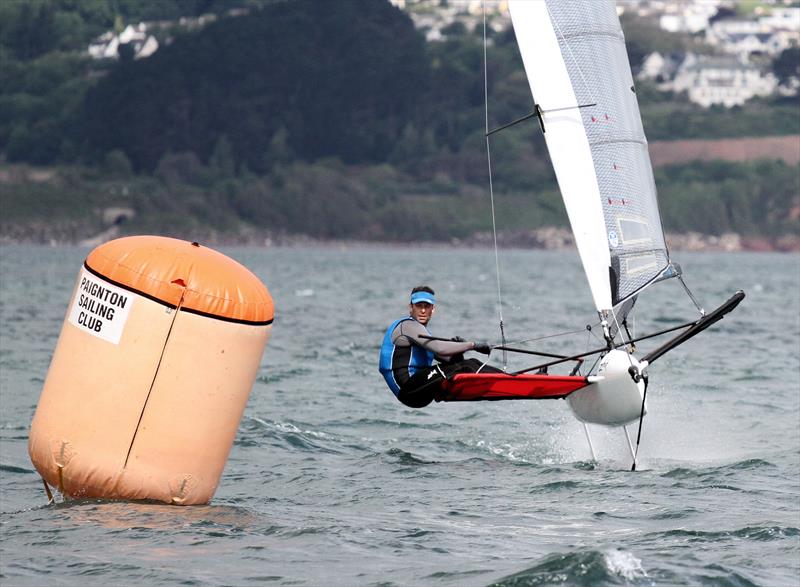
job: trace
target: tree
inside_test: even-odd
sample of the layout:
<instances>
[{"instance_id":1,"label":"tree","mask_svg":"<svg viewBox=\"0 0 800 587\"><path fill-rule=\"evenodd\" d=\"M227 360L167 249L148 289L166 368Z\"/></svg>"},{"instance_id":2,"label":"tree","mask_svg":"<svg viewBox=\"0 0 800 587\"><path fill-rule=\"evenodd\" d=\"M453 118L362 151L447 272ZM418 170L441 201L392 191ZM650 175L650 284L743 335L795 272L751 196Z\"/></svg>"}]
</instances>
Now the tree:
<instances>
[{"instance_id":1,"label":"tree","mask_svg":"<svg viewBox=\"0 0 800 587\"><path fill-rule=\"evenodd\" d=\"M105 172L113 176L122 177L129 177L132 173L132 166L130 161L123 151L118 149L116 149L106 154L104 159L103 168Z\"/></svg>"},{"instance_id":2,"label":"tree","mask_svg":"<svg viewBox=\"0 0 800 587\"><path fill-rule=\"evenodd\" d=\"M3 45L8 48L17 59L28 60L41 56L54 48L57 39L55 31L54 6L50 3L21 2L17 4L19 12L11 17L11 21L4 24L0 30Z\"/></svg>"},{"instance_id":3,"label":"tree","mask_svg":"<svg viewBox=\"0 0 800 587\"><path fill-rule=\"evenodd\" d=\"M410 167L417 163L421 160L434 154L435 150L435 144L432 131L428 129L421 131L418 130L413 123L409 123L403 130L394 147L389 159L394 164Z\"/></svg>"},{"instance_id":4,"label":"tree","mask_svg":"<svg viewBox=\"0 0 800 587\"><path fill-rule=\"evenodd\" d=\"M267 169L271 169L276 165L283 165L288 163L295 157L289 142L289 134L286 128L281 126L275 133L271 139L267 150L264 157L264 163Z\"/></svg>"},{"instance_id":5,"label":"tree","mask_svg":"<svg viewBox=\"0 0 800 587\"><path fill-rule=\"evenodd\" d=\"M117 52L121 63L129 63L133 61L135 57L135 49L133 43L120 43L118 47Z\"/></svg>"},{"instance_id":6,"label":"tree","mask_svg":"<svg viewBox=\"0 0 800 587\"><path fill-rule=\"evenodd\" d=\"M791 47L784 50L772 63L772 69L775 75L778 79L781 85L788 86L792 86L792 80L797 80L794 83L800 82L800 47Z\"/></svg>"},{"instance_id":7,"label":"tree","mask_svg":"<svg viewBox=\"0 0 800 587\"><path fill-rule=\"evenodd\" d=\"M179 186L181 184L192 184L197 185L201 184L206 171L202 163L195 154L191 152L175 153L168 152L161 159L158 164L155 174L163 183L169 187Z\"/></svg>"},{"instance_id":8,"label":"tree","mask_svg":"<svg viewBox=\"0 0 800 587\"><path fill-rule=\"evenodd\" d=\"M342 3L319 3L311 0L272 3L241 18L222 18L197 33L183 35L148 59L120 64L90 91L84 107L86 136L96 155L123 146L137 169L152 170L165 152L195 152L201 160L208 160L219 136L225 134L239 163L261 173L268 170L264 157L281 128L289 129L288 145L297 157L308 160L336 156L349 163L385 161L406 124L413 119L427 86L429 67L423 38L417 33L409 17L386 2L352 0Z\"/></svg>"},{"instance_id":9,"label":"tree","mask_svg":"<svg viewBox=\"0 0 800 587\"><path fill-rule=\"evenodd\" d=\"M235 158L231 144L225 135L221 135L217 141L213 151L209 159L209 170L217 179L226 179L235 176L236 172L236 163Z\"/></svg>"}]
</instances>

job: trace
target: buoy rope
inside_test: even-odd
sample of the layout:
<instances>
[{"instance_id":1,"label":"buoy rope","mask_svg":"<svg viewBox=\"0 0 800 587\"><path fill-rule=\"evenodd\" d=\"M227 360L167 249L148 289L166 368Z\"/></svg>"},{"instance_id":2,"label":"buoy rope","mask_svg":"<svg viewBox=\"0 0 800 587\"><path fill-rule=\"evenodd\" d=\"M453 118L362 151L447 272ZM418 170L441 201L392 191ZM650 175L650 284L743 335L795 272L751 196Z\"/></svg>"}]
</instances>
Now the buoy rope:
<instances>
[{"instance_id":1,"label":"buoy rope","mask_svg":"<svg viewBox=\"0 0 800 587\"><path fill-rule=\"evenodd\" d=\"M46 480L42 477L42 481L44 485L44 487L48 500L48 505L52 504L54 501L54 497Z\"/></svg>"},{"instance_id":2,"label":"buoy rope","mask_svg":"<svg viewBox=\"0 0 800 587\"><path fill-rule=\"evenodd\" d=\"M183 288L179 302L175 308L171 323L165 339L159 359L151 381L147 395L143 403L142 407L126 456L123 466L125 469L129 458L144 415L145 410L156 381L157 376L166 350L175 321L182 307L186 291L186 285L176 281L171 282L182 286Z\"/></svg>"},{"instance_id":3,"label":"buoy rope","mask_svg":"<svg viewBox=\"0 0 800 587\"><path fill-rule=\"evenodd\" d=\"M497 305L501 343L505 347L506 341L502 308L502 295L497 235L495 206L493 188L493 182L491 156L489 132L488 89L487 31L486 20L486 6L484 0L482 4L483 16L483 56L484 90L485 122L485 141L487 157L490 201L494 251L497 292ZM503 350L503 369L507 367L507 352Z\"/></svg>"}]
</instances>

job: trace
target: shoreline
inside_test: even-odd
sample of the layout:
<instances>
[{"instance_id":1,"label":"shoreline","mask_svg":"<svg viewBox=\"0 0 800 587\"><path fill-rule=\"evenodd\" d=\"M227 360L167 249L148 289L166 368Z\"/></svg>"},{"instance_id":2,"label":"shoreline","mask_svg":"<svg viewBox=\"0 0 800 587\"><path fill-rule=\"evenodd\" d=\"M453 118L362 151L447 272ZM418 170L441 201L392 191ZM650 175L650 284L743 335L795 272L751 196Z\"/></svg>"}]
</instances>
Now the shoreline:
<instances>
[{"instance_id":1,"label":"shoreline","mask_svg":"<svg viewBox=\"0 0 800 587\"><path fill-rule=\"evenodd\" d=\"M441 248L493 248L494 238L491 232L479 232L464 238L451 238L446 240L405 242L358 239L322 239L300 234L277 234L270 231L251 231L245 234L222 233L215 231L198 231L193 235L181 234L164 235L187 240L200 242L210 246L251 246L268 248L275 247L285 248L323 246L360 247L378 246L390 248L428 247ZM719 236L691 232L687 233L666 233L667 246L671 251L710 252L770 252L793 253L800 252L800 235L786 235L771 238L762 236L743 236L736 233L726 233ZM500 248L539 250L575 250L573 234L568 228L546 227L528 231L499 232L497 236L497 243ZM18 244L57 246L79 246L94 247L113 239L140 233L129 233L118 226L114 226L98 234L87 236L72 234L48 235L46 231L35 231L26 235L0 235L0 246Z\"/></svg>"}]
</instances>

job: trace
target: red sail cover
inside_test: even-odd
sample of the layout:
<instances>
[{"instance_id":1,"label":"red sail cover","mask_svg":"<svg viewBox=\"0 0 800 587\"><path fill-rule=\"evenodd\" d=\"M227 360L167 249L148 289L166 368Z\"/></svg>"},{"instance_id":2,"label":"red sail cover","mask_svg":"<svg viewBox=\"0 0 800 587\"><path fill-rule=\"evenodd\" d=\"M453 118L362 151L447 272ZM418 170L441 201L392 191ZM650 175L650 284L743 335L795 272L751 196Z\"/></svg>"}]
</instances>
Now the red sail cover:
<instances>
[{"instance_id":1,"label":"red sail cover","mask_svg":"<svg viewBox=\"0 0 800 587\"><path fill-rule=\"evenodd\" d=\"M525 399L552 399L563 398L588 384L587 378L579 376L567 376L532 374L513 375L501 373L471 373L456 375L451 379L444 382L443 387L448 394L441 401L469 401L492 400Z\"/></svg>"}]
</instances>

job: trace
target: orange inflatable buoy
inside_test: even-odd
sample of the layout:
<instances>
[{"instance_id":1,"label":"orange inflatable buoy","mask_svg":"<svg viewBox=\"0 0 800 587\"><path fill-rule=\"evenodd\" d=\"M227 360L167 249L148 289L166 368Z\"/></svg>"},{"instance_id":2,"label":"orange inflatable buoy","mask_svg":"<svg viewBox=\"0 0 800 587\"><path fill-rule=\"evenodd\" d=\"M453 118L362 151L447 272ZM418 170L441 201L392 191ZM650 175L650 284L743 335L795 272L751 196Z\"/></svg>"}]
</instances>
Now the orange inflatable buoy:
<instances>
[{"instance_id":1,"label":"orange inflatable buoy","mask_svg":"<svg viewBox=\"0 0 800 587\"><path fill-rule=\"evenodd\" d=\"M272 298L263 283L243 266L224 255L194 243L164 237L138 236L114 240L92 250L81 269L31 426L29 445L30 459L45 481L67 497L162 501L177 504L204 504L212 499L231 448L271 330L274 313Z\"/></svg>"}]
</instances>

